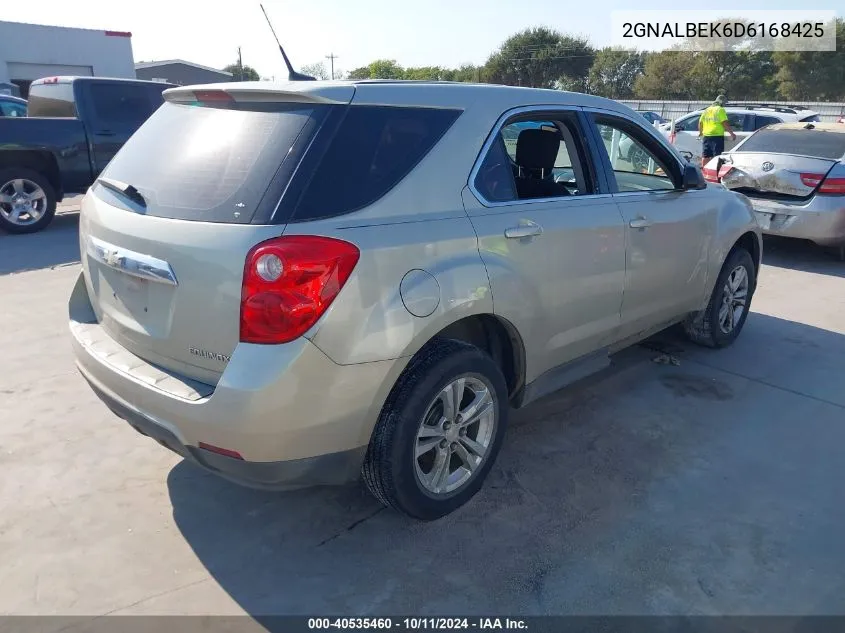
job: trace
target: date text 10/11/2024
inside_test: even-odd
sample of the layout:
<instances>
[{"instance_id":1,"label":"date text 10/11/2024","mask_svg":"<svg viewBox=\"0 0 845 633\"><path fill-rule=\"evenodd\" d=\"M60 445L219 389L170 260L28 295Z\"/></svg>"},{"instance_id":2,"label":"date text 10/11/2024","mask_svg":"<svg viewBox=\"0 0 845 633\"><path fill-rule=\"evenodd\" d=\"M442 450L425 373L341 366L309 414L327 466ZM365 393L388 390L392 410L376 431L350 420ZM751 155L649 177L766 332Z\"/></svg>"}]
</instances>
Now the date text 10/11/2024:
<instances>
[{"instance_id":1,"label":"date text 10/11/2024","mask_svg":"<svg viewBox=\"0 0 845 633\"><path fill-rule=\"evenodd\" d=\"M358 629L393 630L400 631L435 630L524 630L528 628L525 620L506 618L461 618L411 617L409 618L309 618L307 624L309 630Z\"/></svg>"}]
</instances>

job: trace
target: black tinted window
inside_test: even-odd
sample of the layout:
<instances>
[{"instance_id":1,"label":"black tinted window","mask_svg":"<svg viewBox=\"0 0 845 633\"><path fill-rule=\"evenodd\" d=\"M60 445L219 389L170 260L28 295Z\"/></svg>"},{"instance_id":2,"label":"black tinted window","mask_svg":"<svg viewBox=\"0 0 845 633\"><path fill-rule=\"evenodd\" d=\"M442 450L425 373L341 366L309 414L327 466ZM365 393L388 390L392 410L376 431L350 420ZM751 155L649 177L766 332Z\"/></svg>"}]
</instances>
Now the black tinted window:
<instances>
[{"instance_id":1,"label":"black tinted window","mask_svg":"<svg viewBox=\"0 0 845 633\"><path fill-rule=\"evenodd\" d=\"M756 115L755 120L754 129L756 130L767 126L773 124L781 122L780 120L774 117L767 116L761 115Z\"/></svg>"},{"instance_id":2,"label":"black tinted window","mask_svg":"<svg viewBox=\"0 0 845 633\"><path fill-rule=\"evenodd\" d=\"M294 220L304 220L343 214L365 207L383 196L401 181L431 149L461 113L454 110L372 106L352 106L331 141L297 205L294 215Z\"/></svg>"},{"instance_id":3,"label":"black tinted window","mask_svg":"<svg viewBox=\"0 0 845 633\"><path fill-rule=\"evenodd\" d=\"M791 129L762 129L750 137L735 151L744 152L781 153L810 156L831 159L838 159L845 155L845 133L831 132L821 130Z\"/></svg>"},{"instance_id":4,"label":"black tinted window","mask_svg":"<svg viewBox=\"0 0 845 633\"><path fill-rule=\"evenodd\" d=\"M33 83L30 87L28 103L28 117L52 117L73 118L78 117L74 97L73 84L66 82L64 83L57 83L43 84Z\"/></svg>"},{"instance_id":5,"label":"black tinted window","mask_svg":"<svg viewBox=\"0 0 845 633\"><path fill-rule=\"evenodd\" d=\"M812 115L810 115L800 119L800 122L821 122L821 118L816 114Z\"/></svg>"},{"instance_id":6,"label":"black tinted window","mask_svg":"<svg viewBox=\"0 0 845 633\"><path fill-rule=\"evenodd\" d=\"M90 88L90 96L95 117L100 124L107 125L114 125L139 124L151 115L155 107L150 98L150 91L146 86L120 83L107 84L103 83L91 83Z\"/></svg>"},{"instance_id":7,"label":"black tinted window","mask_svg":"<svg viewBox=\"0 0 845 633\"><path fill-rule=\"evenodd\" d=\"M475 190L489 202L504 202L517 199L511 161L505 149L505 142L500 133L493 143L480 167L474 182Z\"/></svg>"},{"instance_id":8,"label":"black tinted window","mask_svg":"<svg viewBox=\"0 0 845 633\"><path fill-rule=\"evenodd\" d=\"M288 104L277 106L275 111L254 111L167 103L148 119L115 156L101 176L135 187L147 201L144 213L152 216L212 222L250 223L275 174L290 156L292 147L304 129L311 130L319 106ZM115 194L104 188L98 188L98 194L118 203L128 203L114 198Z\"/></svg>"},{"instance_id":9,"label":"black tinted window","mask_svg":"<svg viewBox=\"0 0 845 633\"><path fill-rule=\"evenodd\" d=\"M677 123L677 127L684 131L698 131L698 126L700 115L696 115L680 121L681 122Z\"/></svg>"}]
</instances>

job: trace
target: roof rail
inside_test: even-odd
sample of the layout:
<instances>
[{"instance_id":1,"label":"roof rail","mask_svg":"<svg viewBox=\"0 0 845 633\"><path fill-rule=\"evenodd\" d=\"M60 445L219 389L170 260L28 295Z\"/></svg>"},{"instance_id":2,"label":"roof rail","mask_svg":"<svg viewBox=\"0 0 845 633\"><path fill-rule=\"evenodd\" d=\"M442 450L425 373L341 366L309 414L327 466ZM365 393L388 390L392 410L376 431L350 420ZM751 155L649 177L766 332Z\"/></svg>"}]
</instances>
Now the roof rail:
<instances>
[{"instance_id":1,"label":"roof rail","mask_svg":"<svg viewBox=\"0 0 845 633\"><path fill-rule=\"evenodd\" d=\"M811 109L805 106L784 105L780 104L756 103L745 103L743 104L736 104L737 107L744 107L752 110L758 108L762 108L771 109L777 112L796 114L800 111L807 111Z\"/></svg>"}]
</instances>

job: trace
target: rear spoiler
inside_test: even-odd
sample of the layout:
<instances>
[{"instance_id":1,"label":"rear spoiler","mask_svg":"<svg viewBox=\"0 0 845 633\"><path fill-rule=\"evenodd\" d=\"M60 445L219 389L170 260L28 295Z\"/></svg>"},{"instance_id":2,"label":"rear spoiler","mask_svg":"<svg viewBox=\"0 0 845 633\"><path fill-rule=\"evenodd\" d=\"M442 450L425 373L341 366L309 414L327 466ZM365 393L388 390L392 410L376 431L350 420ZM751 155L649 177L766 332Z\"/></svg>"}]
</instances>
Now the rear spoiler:
<instances>
[{"instance_id":1,"label":"rear spoiler","mask_svg":"<svg viewBox=\"0 0 845 633\"><path fill-rule=\"evenodd\" d=\"M215 104L222 105L226 102L243 103L276 103L280 102L326 104L339 104L344 105L350 103L355 93L355 84L327 85L327 82L305 82L278 84L263 82L239 82L239 83L203 85L173 88L164 91L162 95L167 102L186 104Z\"/></svg>"}]
</instances>

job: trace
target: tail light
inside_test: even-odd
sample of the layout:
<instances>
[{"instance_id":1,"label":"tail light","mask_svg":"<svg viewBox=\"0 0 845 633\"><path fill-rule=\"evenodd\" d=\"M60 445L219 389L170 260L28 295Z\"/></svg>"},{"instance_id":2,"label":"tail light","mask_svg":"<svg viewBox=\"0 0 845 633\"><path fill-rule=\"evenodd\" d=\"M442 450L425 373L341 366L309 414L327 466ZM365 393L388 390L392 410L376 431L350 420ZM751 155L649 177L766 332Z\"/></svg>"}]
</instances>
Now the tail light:
<instances>
[{"instance_id":1,"label":"tail light","mask_svg":"<svg viewBox=\"0 0 845 633\"><path fill-rule=\"evenodd\" d=\"M310 236L284 236L258 244L247 255L243 280L240 321L240 341L248 343L277 344L288 342L299 337L315 324L334 300L350 276L358 261L360 253L357 247L347 242L326 237Z\"/></svg>"},{"instance_id":2,"label":"tail light","mask_svg":"<svg viewBox=\"0 0 845 633\"><path fill-rule=\"evenodd\" d=\"M817 192L825 194L845 195L845 178L825 178L825 174L807 173L801 173L800 177L803 184L814 189L818 187Z\"/></svg>"},{"instance_id":3,"label":"tail light","mask_svg":"<svg viewBox=\"0 0 845 633\"><path fill-rule=\"evenodd\" d=\"M733 168L733 166L729 164L721 164L718 169L714 169L705 167L701 170L706 181L717 183L729 173Z\"/></svg>"}]
</instances>

